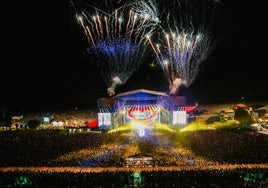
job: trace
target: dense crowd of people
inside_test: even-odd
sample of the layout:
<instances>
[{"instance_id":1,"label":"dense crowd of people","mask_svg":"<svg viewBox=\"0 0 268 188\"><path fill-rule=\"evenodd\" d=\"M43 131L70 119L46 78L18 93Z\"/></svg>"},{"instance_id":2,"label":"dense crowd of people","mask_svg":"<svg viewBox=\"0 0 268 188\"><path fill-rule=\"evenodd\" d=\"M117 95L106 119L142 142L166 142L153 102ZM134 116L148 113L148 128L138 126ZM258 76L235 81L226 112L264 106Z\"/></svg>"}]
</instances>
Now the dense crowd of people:
<instances>
[{"instance_id":1,"label":"dense crowd of people","mask_svg":"<svg viewBox=\"0 0 268 188\"><path fill-rule=\"evenodd\" d=\"M93 188L131 188L138 187L136 188L157 187L161 188L178 187L183 187L187 188L191 187L196 188L206 188L211 187L228 188L267 188L268 184L268 168L254 168L250 169L246 168L237 168L235 169L213 169L191 170L184 169L182 170L159 170L155 169L149 170L143 170L139 172L125 171L104 171L96 173L90 172L78 172L64 171L66 172L48 171L45 172L41 171L34 172L28 171L20 171L0 172L0 187L22 187L45 188L67 187L72 188L84 188L88 187Z\"/></svg>"},{"instance_id":2,"label":"dense crowd of people","mask_svg":"<svg viewBox=\"0 0 268 188\"><path fill-rule=\"evenodd\" d=\"M268 160L267 156L268 150L268 137L251 132L222 131L217 133L214 131L170 134L148 135L141 138L136 138L126 133L95 133L91 132L77 133L70 133L65 130L19 130L17 131L6 131L0 132L0 187L99 187L117 187L121 188L140 187L245 187L267 188L268 184L268 168L260 166L251 167L247 167L243 164L267 164ZM137 147L141 155L147 156L151 154L150 168L140 168L137 178L134 171L126 166L126 159L131 152L135 154ZM85 169L89 168L93 169L115 167L115 170L111 171L102 170L98 172L86 171L75 172L71 170L61 171L53 170L53 167L76 167L81 169ZM33 167L36 171L22 170L17 170L21 167ZM184 147L178 145L174 146L172 140L181 139L180 143ZM38 171L38 167L48 167L48 171ZM198 169L186 169L187 166L196 166L201 167ZM191 148L193 152L184 151L182 147ZM218 168L205 168L210 165L220 166ZM231 165L239 165L235 168L228 168ZM200 160L200 156L209 160ZM227 165L227 168L223 168L219 165ZM10 167L15 168L12 170L6 170ZM176 167L171 171L170 166Z\"/></svg>"}]
</instances>

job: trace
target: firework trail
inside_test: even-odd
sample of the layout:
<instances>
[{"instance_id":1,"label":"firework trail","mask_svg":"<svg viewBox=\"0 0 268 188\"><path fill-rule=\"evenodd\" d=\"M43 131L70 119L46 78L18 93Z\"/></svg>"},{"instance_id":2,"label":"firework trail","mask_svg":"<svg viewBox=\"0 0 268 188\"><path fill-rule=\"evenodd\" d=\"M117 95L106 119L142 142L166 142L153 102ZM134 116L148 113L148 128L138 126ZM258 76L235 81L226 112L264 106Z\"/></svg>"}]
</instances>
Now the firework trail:
<instances>
[{"instance_id":1,"label":"firework trail","mask_svg":"<svg viewBox=\"0 0 268 188\"><path fill-rule=\"evenodd\" d=\"M169 84L169 90L170 94L176 94L181 86L189 87L193 83L200 71L202 65L206 60L213 48L212 41L213 41L209 31L212 21L211 17L214 9L207 3L202 2L185 0L186 1L177 1L173 4L174 8L165 13L166 18L162 21L161 33L159 37L157 37L158 43L154 42L153 36L147 35L147 38L157 59L158 63L161 67Z\"/></svg>"},{"instance_id":2,"label":"firework trail","mask_svg":"<svg viewBox=\"0 0 268 188\"><path fill-rule=\"evenodd\" d=\"M94 14L82 10L77 16L78 21L81 25L90 45L87 52L98 54L98 59L97 64L106 83L109 96L114 96L117 86L124 84L130 77L141 65L148 43L146 39L146 34L152 34L155 26L159 22L155 10L150 4L147 5L143 0L141 2L145 8L141 9L141 4L136 2L132 3L131 2L123 4L120 1L115 7L109 2L104 3L104 8L95 6L90 7ZM141 12L145 10L148 10L143 14ZM105 9L113 9L110 11Z\"/></svg>"}]
</instances>

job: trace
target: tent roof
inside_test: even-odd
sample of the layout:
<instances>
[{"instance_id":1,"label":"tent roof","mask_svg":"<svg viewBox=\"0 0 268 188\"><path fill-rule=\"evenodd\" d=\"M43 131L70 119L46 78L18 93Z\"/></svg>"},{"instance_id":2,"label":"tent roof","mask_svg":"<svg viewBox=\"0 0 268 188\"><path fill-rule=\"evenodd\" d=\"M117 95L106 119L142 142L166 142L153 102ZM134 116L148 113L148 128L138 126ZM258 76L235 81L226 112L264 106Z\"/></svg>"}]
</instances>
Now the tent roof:
<instances>
[{"instance_id":1,"label":"tent roof","mask_svg":"<svg viewBox=\"0 0 268 188\"><path fill-rule=\"evenodd\" d=\"M264 106L257 109L258 110L266 110L268 113L268 105L266 105Z\"/></svg>"}]
</instances>

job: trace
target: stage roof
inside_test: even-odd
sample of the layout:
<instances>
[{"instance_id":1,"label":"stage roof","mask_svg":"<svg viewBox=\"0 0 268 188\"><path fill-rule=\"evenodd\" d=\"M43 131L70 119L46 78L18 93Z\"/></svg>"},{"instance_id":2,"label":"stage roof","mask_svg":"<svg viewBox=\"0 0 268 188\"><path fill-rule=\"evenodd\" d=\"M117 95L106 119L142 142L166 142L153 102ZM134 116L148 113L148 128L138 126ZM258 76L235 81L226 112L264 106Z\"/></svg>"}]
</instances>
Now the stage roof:
<instances>
[{"instance_id":1,"label":"stage roof","mask_svg":"<svg viewBox=\"0 0 268 188\"><path fill-rule=\"evenodd\" d=\"M144 89L140 89L131 91L128 92L120 93L115 96L114 97L114 98L118 98L133 97L141 97L156 96L156 95L159 96L163 96L168 97L168 95L167 94L163 92L155 91Z\"/></svg>"}]
</instances>

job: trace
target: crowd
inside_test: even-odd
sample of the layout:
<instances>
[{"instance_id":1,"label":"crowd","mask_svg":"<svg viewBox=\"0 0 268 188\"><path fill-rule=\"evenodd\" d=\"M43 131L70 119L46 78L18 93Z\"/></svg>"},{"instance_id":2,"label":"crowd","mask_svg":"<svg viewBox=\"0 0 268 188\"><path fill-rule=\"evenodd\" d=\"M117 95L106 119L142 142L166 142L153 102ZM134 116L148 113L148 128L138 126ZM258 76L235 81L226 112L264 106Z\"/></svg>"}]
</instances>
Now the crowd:
<instances>
[{"instance_id":1,"label":"crowd","mask_svg":"<svg viewBox=\"0 0 268 188\"><path fill-rule=\"evenodd\" d=\"M268 149L267 145L268 139L267 135L259 135L253 132L237 132L233 131L209 132L196 132L181 134L167 134L151 135L140 138L135 138L125 133L91 133L91 132L71 134L67 131L61 130L20 130L16 131L6 131L0 132L0 187L90 187L94 188L107 187L127 188L134 187L249 187L264 188L268 187L268 168L260 166L250 167L243 166L248 163L257 164L268 164L268 159L267 157ZM150 168L141 168L139 171L139 177L136 177L131 167L126 167L126 158L130 156L134 156L137 152L145 157L152 157ZM81 170L80 172L69 170L63 171L53 170L53 167L76 167L82 169L91 168L93 169L115 167L115 170L111 171L102 170L98 172L86 171ZM221 165L226 164L227 168L205 168L211 165ZM20 170L16 167L34 167L36 171ZM38 171L38 168L45 167L51 167L52 170L42 171ZM193 166L204 167L199 169L186 169L187 166ZM180 144L184 146L174 145L176 139L180 139ZM228 168L228 164L239 165L235 168ZM170 166L178 167L171 171ZM7 170L8 167L13 167L13 170ZM190 147L192 152L187 151ZM180 170L179 167L185 167Z\"/></svg>"},{"instance_id":2,"label":"crowd","mask_svg":"<svg viewBox=\"0 0 268 188\"><path fill-rule=\"evenodd\" d=\"M47 188L56 188L60 187L77 188L134 188L134 187L141 188L154 187L164 188L177 187L207 188L211 187L226 188L267 188L268 184L268 168L237 168L235 169L211 169L189 170L185 169L181 170L159 170L155 169L149 170L143 170L139 172L125 171L104 171L96 173L92 172L78 172L64 171L66 172L48 171L45 172L41 171L34 172L28 171L20 171L0 172L0 187L12 187Z\"/></svg>"}]
</instances>

